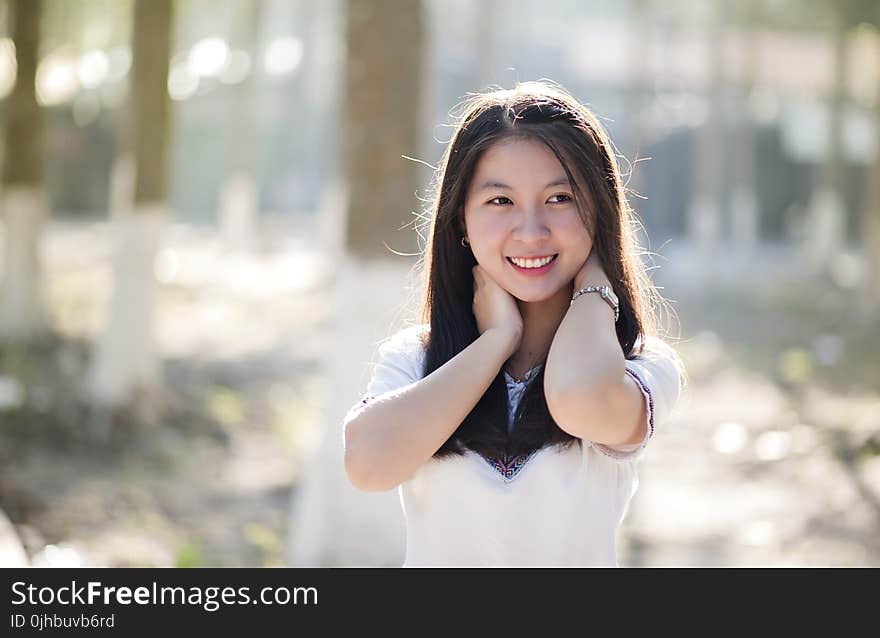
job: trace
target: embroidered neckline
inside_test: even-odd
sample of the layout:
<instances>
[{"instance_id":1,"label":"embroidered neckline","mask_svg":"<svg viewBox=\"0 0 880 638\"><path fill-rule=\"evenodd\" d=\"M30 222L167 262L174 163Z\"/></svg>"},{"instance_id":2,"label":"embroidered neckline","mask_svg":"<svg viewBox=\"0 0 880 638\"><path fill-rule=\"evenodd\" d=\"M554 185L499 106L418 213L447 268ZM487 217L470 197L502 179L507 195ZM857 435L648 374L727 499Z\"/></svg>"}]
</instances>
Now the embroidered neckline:
<instances>
[{"instance_id":1,"label":"embroidered neckline","mask_svg":"<svg viewBox=\"0 0 880 638\"><path fill-rule=\"evenodd\" d=\"M513 456L505 454L503 457L495 459L487 459L481 456L485 462L507 482L512 481L520 472L526 464L539 450L532 450L534 451Z\"/></svg>"},{"instance_id":2,"label":"embroidered neckline","mask_svg":"<svg viewBox=\"0 0 880 638\"><path fill-rule=\"evenodd\" d=\"M533 450L532 452L515 455L504 454L501 458L488 459L480 455L483 460L508 483L515 478L526 464L539 450ZM517 404L527 384L544 364L540 363L527 371L524 379L520 380L514 378L508 371L504 370L507 388L510 393L508 397L509 402L515 398ZM511 426L510 420L514 416L509 413L508 431ZM508 403L509 411L512 405Z\"/></svg>"}]
</instances>

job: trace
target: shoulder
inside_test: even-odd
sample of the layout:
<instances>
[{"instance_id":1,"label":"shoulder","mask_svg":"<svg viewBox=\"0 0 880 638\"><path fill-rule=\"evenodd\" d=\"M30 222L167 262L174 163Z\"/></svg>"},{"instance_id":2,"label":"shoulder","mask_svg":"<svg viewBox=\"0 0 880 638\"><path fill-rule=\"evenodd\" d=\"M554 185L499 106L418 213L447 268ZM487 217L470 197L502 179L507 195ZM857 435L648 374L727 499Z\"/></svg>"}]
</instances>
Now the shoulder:
<instances>
[{"instance_id":1,"label":"shoulder","mask_svg":"<svg viewBox=\"0 0 880 638\"><path fill-rule=\"evenodd\" d=\"M650 335L644 335L637 343L643 344L642 352L637 355L637 358L654 358L662 356L673 357L677 358L677 354L672 346L666 341L658 336ZM639 350L637 345L636 350Z\"/></svg>"},{"instance_id":2,"label":"shoulder","mask_svg":"<svg viewBox=\"0 0 880 638\"><path fill-rule=\"evenodd\" d=\"M425 332L424 326L415 325L397 331L379 343L372 362L372 373L366 394L374 397L416 381L423 376L425 355L425 351L422 342L422 336Z\"/></svg>"},{"instance_id":3,"label":"shoulder","mask_svg":"<svg viewBox=\"0 0 880 638\"><path fill-rule=\"evenodd\" d=\"M377 354L374 360L378 365L396 365L402 367L411 372L420 376L424 365L425 355L425 340L430 331L430 326L426 324L416 324L401 329L393 333L378 344Z\"/></svg>"},{"instance_id":4,"label":"shoulder","mask_svg":"<svg viewBox=\"0 0 880 638\"><path fill-rule=\"evenodd\" d=\"M417 355L424 352L424 339L426 335L430 333L430 325L426 324L416 324L401 329L391 335L379 343L379 350L380 354L388 354Z\"/></svg>"},{"instance_id":5,"label":"shoulder","mask_svg":"<svg viewBox=\"0 0 880 638\"><path fill-rule=\"evenodd\" d=\"M679 355L671 345L662 339L652 335L644 337L641 342L643 345L640 352L636 347L637 354L630 357L629 361L640 363L647 363L660 364L683 379L685 376L685 370L684 365Z\"/></svg>"},{"instance_id":6,"label":"shoulder","mask_svg":"<svg viewBox=\"0 0 880 638\"><path fill-rule=\"evenodd\" d=\"M631 375L641 388L649 405L649 415L659 421L665 420L673 410L686 384L686 374L684 365L679 355L670 344L658 337L646 336L640 353L626 360L626 371Z\"/></svg>"}]
</instances>

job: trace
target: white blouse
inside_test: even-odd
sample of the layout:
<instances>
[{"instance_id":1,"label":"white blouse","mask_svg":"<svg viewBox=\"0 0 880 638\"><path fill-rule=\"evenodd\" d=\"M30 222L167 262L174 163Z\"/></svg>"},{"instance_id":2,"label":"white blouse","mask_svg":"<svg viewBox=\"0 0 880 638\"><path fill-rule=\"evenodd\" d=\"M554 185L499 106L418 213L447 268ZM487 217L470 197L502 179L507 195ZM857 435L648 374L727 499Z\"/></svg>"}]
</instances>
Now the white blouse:
<instances>
[{"instance_id":1,"label":"white blouse","mask_svg":"<svg viewBox=\"0 0 880 638\"><path fill-rule=\"evenodd\" d=\"M636 466L657 426L669 416L680 394L683 365L674 350L658 338L648 337L645 350L634 360L626 360L626 370L641 388L646 401L648 425L645 439L639 444L613 447L581 440L564 450L549 446L527 455L488 461L473 451L441 459L431 458L398 488L406 523L407 538L404 567L427 566L617 566L615 541L617 529L638 486ZM375 397L421 379L425 352L418 334L431 328L427 325L417 325L397 332L381 344L365 397ZM521 382L507 374L509 429L513 424L513 417L528 378L539 370L534 367Z\"/></svg>"}]
</instances>

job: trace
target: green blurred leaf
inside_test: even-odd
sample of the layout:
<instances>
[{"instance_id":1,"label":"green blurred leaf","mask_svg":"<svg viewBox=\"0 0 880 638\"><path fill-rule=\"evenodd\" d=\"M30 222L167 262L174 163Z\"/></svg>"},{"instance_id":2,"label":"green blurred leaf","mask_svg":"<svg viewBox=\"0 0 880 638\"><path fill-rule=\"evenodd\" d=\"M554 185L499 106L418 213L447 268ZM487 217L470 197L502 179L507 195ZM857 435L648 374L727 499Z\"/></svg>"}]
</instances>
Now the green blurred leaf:
<instances>
[{"instance_id":1,"label":"green blurred leaf","mask_svg":"<svg viewBox=\"0 0 880 638\"><path fill-rule=\"evenodd\" d=\"M779 357L777 366L780 375L783 380L790 383L799 384L808 381L813 375L815 371L815 364L811 353L801 348L793 348L785 351Z\"/></svg>"}]
</instances>

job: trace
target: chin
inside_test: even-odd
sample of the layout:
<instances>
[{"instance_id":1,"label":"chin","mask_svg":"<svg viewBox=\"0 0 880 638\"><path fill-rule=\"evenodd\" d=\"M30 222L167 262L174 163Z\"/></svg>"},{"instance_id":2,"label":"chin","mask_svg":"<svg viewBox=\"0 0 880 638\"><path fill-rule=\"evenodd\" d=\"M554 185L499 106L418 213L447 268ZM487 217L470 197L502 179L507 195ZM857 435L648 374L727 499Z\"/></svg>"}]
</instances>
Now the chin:
<instances>
[{"instance_id":1,"label":"chin","mask_svg":"<svg viewBox=\"0 0 880 638\"><path fill-rule=\"evenodd\" d=\"M542 302L552 298L558 293L558 289L549 289L542 292L541 291L524 293L522 292L512 291L511 294L520 301L529 303Z\"/></svg>"}]
</instances>

